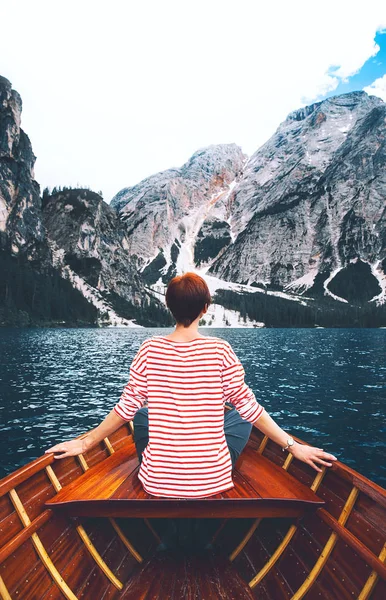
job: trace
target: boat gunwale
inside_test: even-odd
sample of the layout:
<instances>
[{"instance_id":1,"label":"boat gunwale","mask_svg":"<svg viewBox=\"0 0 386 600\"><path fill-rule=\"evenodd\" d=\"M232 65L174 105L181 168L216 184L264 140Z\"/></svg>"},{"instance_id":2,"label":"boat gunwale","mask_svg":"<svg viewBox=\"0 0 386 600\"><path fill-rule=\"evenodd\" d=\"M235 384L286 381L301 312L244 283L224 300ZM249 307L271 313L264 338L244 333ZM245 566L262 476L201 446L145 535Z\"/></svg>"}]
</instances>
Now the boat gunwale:
<instances>
[{"instance_id":1,"label":"boat gunwale","mask_svg":"<svg viewBox=\"0 0 386 600\"><path fill-rule=\"evenodd\" d=\"M330 471L342 476L342 478L350 483L379 503L386 509L386 488L384 488L364 475L337 459L336 461L332 461L332 467L322 467L326 469L326 474ZM299 438L292 436L295 441L304 445L310 445ZM370 489L373 493L369 493ZM260 430L257 431L261 434ZM377 496L380 495L381 499Z\"/></svg>"}]
</instances>

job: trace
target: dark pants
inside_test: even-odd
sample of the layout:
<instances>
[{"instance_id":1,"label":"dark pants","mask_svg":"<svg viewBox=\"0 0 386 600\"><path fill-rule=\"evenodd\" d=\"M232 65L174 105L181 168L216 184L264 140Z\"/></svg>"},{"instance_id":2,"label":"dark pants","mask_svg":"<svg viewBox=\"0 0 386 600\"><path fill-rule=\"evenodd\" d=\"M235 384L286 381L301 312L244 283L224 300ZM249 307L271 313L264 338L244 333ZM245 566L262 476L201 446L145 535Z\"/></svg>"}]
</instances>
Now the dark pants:
<instances>
[{"instance_id":1,"label":"dark pants","mask_svg":"<svg viewBox=\"0 0 386 600\"><path fill-rule=\"evenodd\" d=\"M224 419L224 430L227 444L229 449L233 468L237 460L248 441L252 428L252 424L242 419L236 408L230 410L225 412ZM148 408L145 407L139 410L134 417L134 432L136 448L139 460L142 461L142 454L147 445L149 440L148 433Z\"/></svg>"}]
</instances>

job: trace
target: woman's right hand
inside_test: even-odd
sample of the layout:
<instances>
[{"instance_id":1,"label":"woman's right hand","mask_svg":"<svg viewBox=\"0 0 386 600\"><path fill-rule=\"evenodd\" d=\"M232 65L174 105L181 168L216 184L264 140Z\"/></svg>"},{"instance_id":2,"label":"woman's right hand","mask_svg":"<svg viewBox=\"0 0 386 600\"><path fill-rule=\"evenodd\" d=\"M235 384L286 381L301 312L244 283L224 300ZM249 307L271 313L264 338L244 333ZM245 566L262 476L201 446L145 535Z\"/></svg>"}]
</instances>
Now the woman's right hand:
<instances>
[{"instance_id":1,"label":"woman's right hand","mask_svg":"<svg viewBox=\"0 0 386 600\"><path fill-rule=\"evenodd\" d=\"M322 449L304 444L300 444L295 441L294 445L292 446L290 451L293 456L298 459L308 464L313 467L316 471L320 472L323 470L317 466L316 463L317 462L325 466L332 466L332 462L326 462L330 460L334 461L338 460L334 455L327 453Z\"/></svg>"},{"instance_id":2,"label":"woman's right hand","mask_svg":"<svg viewBox=\"0 0 386 600\"><path fill-rule=\"evenodd\" d=\"M85 441L86 437L81 439L75 439L57 444L45 451L45 453L54 453L54 458L59 459L78 455L86 451L86 445ZM55 454L59 452L61 454Z\"/></svg>"}]
</instances>

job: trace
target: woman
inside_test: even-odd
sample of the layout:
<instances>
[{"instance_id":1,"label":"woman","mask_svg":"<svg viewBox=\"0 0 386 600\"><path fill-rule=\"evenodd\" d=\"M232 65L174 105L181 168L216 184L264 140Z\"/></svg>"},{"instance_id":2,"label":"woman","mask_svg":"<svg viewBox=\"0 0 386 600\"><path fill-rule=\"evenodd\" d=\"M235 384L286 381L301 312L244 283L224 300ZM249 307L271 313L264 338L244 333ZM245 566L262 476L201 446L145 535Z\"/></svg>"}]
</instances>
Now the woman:
<instances>
[{"instance_id":1,"label":"woman","mask_svg":"<svg viewBox=\"0 0 386 600\"><path fill-rule=\"evenodd\" d=\"M244 382L244 369L229 343L220 338L203 336L198 333L198 323L211 302L210 292L204 280L196 274L188 272L171 280L166 291L166 303L176 320L176 328L170 335L154 336L143 342L131 365L129 381L124 389L120 399L103 422L85 437L58 444L45 451L54 453L55 459L79 454L89 450L121 426L124 422L134 420L134 433L137 451L141 464L138 476L145 490L153 496L187 498L207 497L232 488L232 468L248 440L253 423L272 440L320 472L320 465L329 466L336 457L319 448L296 443L285 431L281 429L257 401L252 391ZM224 412L224 402L233 405L232 410Z\"/></svg>"}]
</instances>

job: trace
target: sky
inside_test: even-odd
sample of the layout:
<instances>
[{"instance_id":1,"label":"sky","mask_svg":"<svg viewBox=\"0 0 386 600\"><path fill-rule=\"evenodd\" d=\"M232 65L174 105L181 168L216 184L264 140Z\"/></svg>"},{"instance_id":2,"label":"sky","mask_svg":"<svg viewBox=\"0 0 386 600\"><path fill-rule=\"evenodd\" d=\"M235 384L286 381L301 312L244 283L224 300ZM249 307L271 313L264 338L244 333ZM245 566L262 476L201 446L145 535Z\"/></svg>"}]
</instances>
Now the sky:
<instances>
[{"instance_id":1,"label":"sky","mask_svg":"<svg viewBox=\"0 0 386 600\"><path fill-rule=\"evenodd\" d=\"M123 187L134 185L149 175L185 163L194 152L211 144L237 143L249 156L263 144L292 110L335 94L361 89L386 99L386 2L377 0L325 0L321 4L300 0L221 0L144 0L74 1L58 2L38 0L0 0L0 75L7 77L23 99L22 127L30 137L36 157L35 177L41 186L87 186L96 191L101 190L107 203Z\"/></svg>"}]
</instances>

